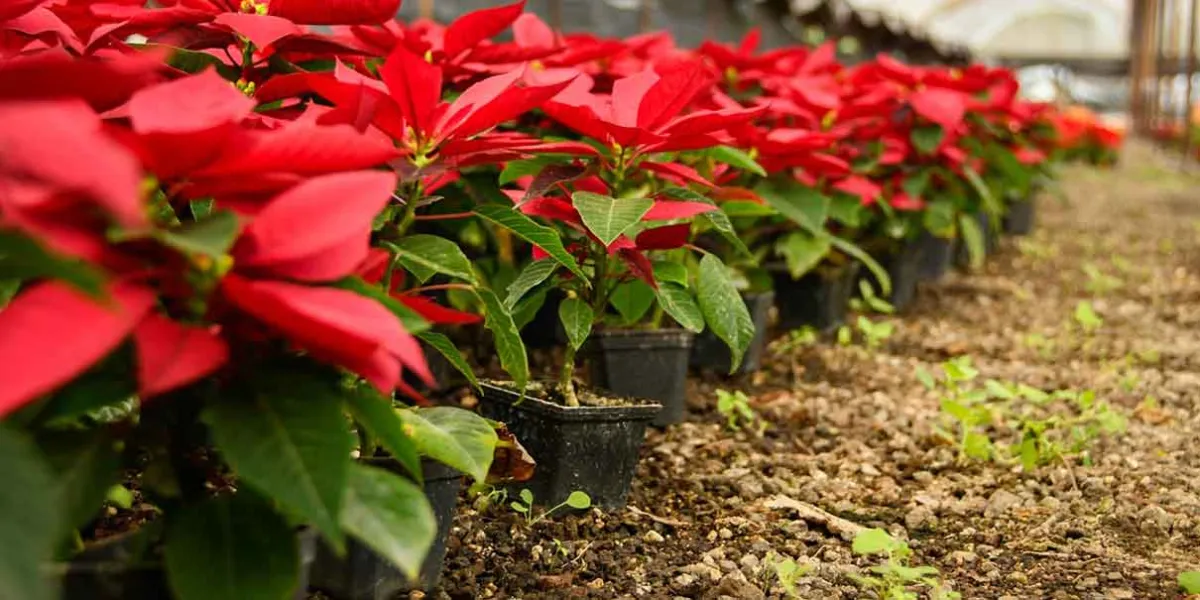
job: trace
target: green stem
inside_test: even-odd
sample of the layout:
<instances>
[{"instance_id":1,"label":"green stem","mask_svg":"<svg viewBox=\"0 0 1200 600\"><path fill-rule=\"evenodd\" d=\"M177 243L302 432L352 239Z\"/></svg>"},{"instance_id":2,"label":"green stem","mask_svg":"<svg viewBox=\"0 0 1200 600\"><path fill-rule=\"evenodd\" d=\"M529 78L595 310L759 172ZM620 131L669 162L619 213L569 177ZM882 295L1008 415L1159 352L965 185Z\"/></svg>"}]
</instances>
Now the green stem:
<instances>
[{"instance_id":1,"label":"green stem","mask_svg":"<svg viewBox=\"0 0 1200 600\"><path fill-rule=\"evenodd\" d=\"M563 396L564 404L569 407L577 407L580 405L573 381L573 377L575 369L575 362L577 351L575 347L571 344L567 344L564 357L564 362L560 372L559 383L559 388L560 392Z\"/></svg>"},{"instance_id":2,"label":"green stem","mask_svg":"<svg viewBox=\"0 0 1200 600\"><path fill-rule=\"evenodd\" d=\"M405 198L405 205L401 217L396 226L396 234L398 238L402 238L408 231L416 220L416 212L417 206L423 195L423 187L420 181L416 180L410 187L409 192Z\"/></svg>"}]
</instances>

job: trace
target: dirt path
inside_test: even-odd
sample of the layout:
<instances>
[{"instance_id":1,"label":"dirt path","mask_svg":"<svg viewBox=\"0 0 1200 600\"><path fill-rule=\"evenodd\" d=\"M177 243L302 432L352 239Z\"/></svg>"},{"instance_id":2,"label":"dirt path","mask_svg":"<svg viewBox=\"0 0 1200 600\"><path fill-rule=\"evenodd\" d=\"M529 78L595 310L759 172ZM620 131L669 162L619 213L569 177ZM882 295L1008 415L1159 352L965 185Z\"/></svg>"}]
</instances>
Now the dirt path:
<instances>
[{"instance_id":1,"label":"dirt path","mask_svg":"<svg viewBox=\"0 0 1200 600\"><path fill-rule=\"evenodd\" d=\"M529 528L504 506L461 510L452 534L444 584L451 598L785 598L784 588L770 562L784 556L803 566L794 598L872 598L848 577L880 561L853 555L846 527L883 527L913 548L911 564L937 567L943 580L966 598L1043 599L1180 598L1174 581L1180 571L1200 568L1200 230L1200 180L1173 174L1167 161L1142 147L1132 147L1122 167L1112 173L1073 168L1063 175L1069 206L1042 197L1038 233L1024 242L1009 240L981 274L956 277L922 291L914 311L895 320L898 331L877 350L824 344L773 355L766 371L734 382L708 376L693 381L689 423L649 436L628 510L557 517ZM1026 473L1017 465L959 461L958 448L938 437L939 394L928 390L913 375L918 366L935 371L942 360L968 355L983 377L1049 390L1093 390L1129 420L1126 432L1088 446L1090 461L1072 457ZM727 430L715 407L715 389L743 390L769 426L763 436ZM1088 301L1104 323L1089 335L1072 318L1081 301Z\"/></svg>"}]
</instances>

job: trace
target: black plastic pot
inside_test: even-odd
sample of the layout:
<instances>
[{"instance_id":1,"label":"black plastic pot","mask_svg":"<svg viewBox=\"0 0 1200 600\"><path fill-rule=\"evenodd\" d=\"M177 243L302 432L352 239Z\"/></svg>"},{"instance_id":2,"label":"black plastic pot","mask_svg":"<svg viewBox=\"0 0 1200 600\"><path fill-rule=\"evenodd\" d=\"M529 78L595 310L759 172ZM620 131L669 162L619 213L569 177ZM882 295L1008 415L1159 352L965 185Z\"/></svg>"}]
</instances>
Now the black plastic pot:
<instances>
[{"instance_id":1,"label":"black plastic pot","mask_svg":"<svg viewBox=\"0 0 1200 600\"><path fill-rule=\"evenodd\" d=\"M843 325L849 310L849 304L854 292L861 264L855 262L836 268L815 270L794 280L785 268L768 267L774 279L775 302L779 312L780 327L787 331L809 326L823 332L830 332Z\"/></svg>"},{"instance_id":2,"label":"black plastic pot","mask_svg":"<svg viewBox=\"0 0 1200 600\"><path fill-rule=\"evenodd\" d=\"M562 298L561 294L557 290L553 290L548 293L544 302L533 318L521 331L522 340L529 349L547 349L563 345L566 341L566 336L558 313Z\"/></svg>"},{"instance_id":3,"label":"black plastic pot","mask_svg":"<svg viewBox=\"0 0 1200 600\"><path fill-rule=\"evenodd\" d=\"M583 491L591 497L593 505L611 509L624 507L636 467L646 428L662 408L660 404L567 407L528 394L522 401L521 394L503 386L481 382L480 412L487 417L505 423L538 464L530 481L513 485L516 489L527 488L533 493L535 502L541 505L554 506L565 501L572 491Z\"/></svg>"},{"instance_id":4,"label":"black plastic pot","mask_svg":"<svg viewBox=\"0 0 1200 600\"><path fill-rule=\"evenodd\" d=\"M905 240L898 243L877 259L888 273L892 288L891 292L885 299L898 311L902 311L912 304L920 276L919 272L922 266L923 246L916 240ZM863 268L862 277L870 282L876 291L882 289L879 280L869 271Z\"/></svg>"},{"instance_id":5,"label":"black plastic pot","mask_svg":"<svg viewBox=\"0 0 1200 600\"><path fill-rule=\"evenodd\" d=\"M920 257L917 270L917 276L920 281L937 281L943 278L951 267L955 253L955 239L938 237L927 231L923 231L915 241L916 245L920 248Z\"/></svg>"},{"instance_id":6,"label":"black plastic pot","mask_svg":"<svg viewBox=\"0 0 1200 600\"><path fill-rule=\"evenodd\" d=\"M311 587L327 593L337 600L390 600L402 592L418 589L430 591L436 588L440 579L450 527L455 513L462 476L459 472L432 461L422 461L425 495L433 510L437 521L437 534L420 571L420 581L412 582L399 570L368 547L351 538L347 542L347 555L340 559L323 544L319 546L311 574ZM407 474L398 462L390 458L376 458L363 462L401 474Z\"/></svg>"},{"instance_id":7,"label":"black plastic pot","mask_svg":"<svg viewBox=\"0 0 1200 600\"><path fill-rule=\"evenodd\" d=\"M86 549L68 563L61 581L60 597L64 600L168 600L173 597L163 564L157 561L136 563L133 557L140 555L139 546L140 538L135 534L128 534L106 540ZM309 573L317 551L317 531L307 528L298 532L300 559L300 581L292 600L305 600L308 596Z\"/></svg>"},{"instance_id":8,"label":"black plastic pot","mask_svg":"<svg viewBox=\"0 0 1200 600\"><path fill-rule=\"evenodd\" d=\"M1032 196L1027 198L1015 201L1009 204L1007 212L1003 220L1003 230L1005 234L1016 236L1024 236L1032 233L1036 218L1036 205Z\"/></svg>"},{"instance_id":9,"label":"black plastic pot","mask_svg":"<svg viewBox=\"0 0 1200 600\"><path fill-rule=\"evenodd\" d=\"M660 403L663 407L652 423L658 427L682 422L686 406L686 386L690 351L695 335L689 331L680 329L659 329L655 330L601 330L591 336L587 353L591 384L594 388L608 391L619 397L649 400Z\"/></svg>"},{"instance_id":10,"label":"black plastic pot","mask_svg":"<svg viewBox=\"0 0 1200 600\"><path fill-rule=\"evenodd\" d=\"M760 369L762 356L766 343L766 336L769 325L770 310L774 302L775 296L774 292L747 293L742 295L750 314L755 327L755 335L747 348L736 374L746 374ZM731 352L725 342L707 329L695 338L690 358L690 365L695 368L708 369L724 374L729 372L732 360Z\"/></svg>"}]
</instances>

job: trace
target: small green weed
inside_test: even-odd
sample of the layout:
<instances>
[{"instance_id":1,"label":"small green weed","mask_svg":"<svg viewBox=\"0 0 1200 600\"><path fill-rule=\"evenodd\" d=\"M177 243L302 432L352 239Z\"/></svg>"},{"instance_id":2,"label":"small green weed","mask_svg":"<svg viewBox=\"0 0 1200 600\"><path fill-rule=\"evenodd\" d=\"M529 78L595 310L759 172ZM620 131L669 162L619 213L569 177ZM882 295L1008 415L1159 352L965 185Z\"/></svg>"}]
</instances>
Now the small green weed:
<instances>
[{"instance_id":1,"label":"small green weed","mask_svg":"<svg viewBox=\"0 0 1200 600\"><path fill-rule=\"evenodd\" d=\"M1088 263L1083 266L1083 270L1087 277L1086 290L1090 293L1098 296L1105 295L1121 288L1125 284L1122 280L1114 276L1106 274L1099 269L1094 263Z\"/></svg>"},{"instance_id":2,"label":"small green weed","mask_svg":"<svg viewBox=\"0 0 1200 600\"><path fill-rule=\"evenodd\" d=\"M1077 458L1086 464L1091 463L1090 447L1099 437L1124 431L1127 419L1108 403L1097 400L1094 391L1059 390L1051 393L1023 384L988 379L978 382L979 374L968 357L958 357L941 365L942 373L940 380L923 369L916 371L917 379L929 389L940 392L943 421L951 430L939 427L939 435L958 447L960 459L1020 464L1027 472L1056 461L1066 462L1069 458Z\"/></svg>"},{"instance_id":3,"label":"small green weed","mask_svg":"<svg viewBox=\"0 0 1200 600\"><path fill-rule=\"evenodd\" d=\"M510 503L512 510L524 516L527 525L531 526L547 518L553 513L565 507L569 507L578 510L583 510L591 507L591 499L589 495L579 490L571 492L565 501L555 506L543 511L535 517L533 507L534 497L531 491L527 489L522 489L517 500Z\"/></svg>"},{"instance_id":4,"label":"small green weed","mask_svg":"<svg viewBox=\"0 0 1200 600\"><path fill-rule=\"evenodd\" d=\"M1018 248L1021 254L1036 261L1046 260L1054 257L1058 255L1058 249L1049 243L1043 243L1027 238L1022 238L1018 240Z\"/></svg>"},{"instance_id":5,"label":"small green weed","mask_svg":"<svg viewBox=\"0 0 1200 600\"><path fill-rule=\"evenodd\" d=\"M775 579L783 590L787 598L796 599L801 599L798 589L798 583L812 571L812 565L798 564L795 560L770 552L764 561L774 575Z\"/></svg>"},{"instance_id":6,"label":"small green weed","mask_svg":"<svg viewBox=\"0 0 1200 600\"><path fill-rule=\"evenodd\" d=\"M874 592L879 600L917 600L920 596L909 588L918 587L928 590L928 597L934 600L957 600L961 598L960 594L949 589L940 579L940 572L933 566L910 566L911 550L905 542L894 538L881 528L865 529L857 534L852 544L852 551L859 556L883 556L884 563L869 568L869 575L850 575L857 584Z\"/></svg>"},{"instance_id":7,"label":"small green weed","mask_svg":"<svg viewBox=\"0 0 1200 600\"><path fill-rule=\"evenodd\" d=\"M861 280L859 284L860 297L851 299L850 308L857 312L875 312L881 314L891 315L895 313L895 308L888 302L877 295L873 286L867 280Z\"/></svg>"},{"instance_id":8,"label":"small green weed","mask_svg":"<svg viewBox=\"0 0 1200 600\"><path fill-rule=\"evenodd\" d=\"M1200 571L1188 571L1180 574L1177 580L1179 587L1183 589L1186 594L1200 594Z\"/></svg>"},{"instance_id":9,"label":"small green weed","mask_svg":"<svg viewBox=\"0 0 1200 600\"><path fill-rule=\"evenodd\" d=\"M819 340L819 333L809 325L804 327L790 331L778 340L772 343L771 349L775 354L780 355L790 354L799 349L816 345Z\"/></svg>"},{"instance_id":10,"label":"small green weed","mask_svg":"<svg viewBox=\"0 0 1200 600\"><path fill-rule=\"evenodd\" d=\"M837 341L839 345L848 346L852 344L855 336L854 331L857 330L863 342L868 349L877 349L895 333L895 323L888 321L873 321L868 317L861 315L857 318L853 329L847 325L841 326L837 332Z\"/></svg>"},{"instance_id":11,"label":"small green weed","mask_svg":"<svg viewBox=\"0 0 1200 600\"><path fill-rule=\"evenodd\" d=\"M1085 334L1092 334L1098 331L1104 325L1104 320L1099 316L1091 302L1085 301L1081 301L1076 306L1073 316L1075 322Z\"/></svg>"},{"instance_id":12,"label":"small green weed","mask_svg":"<svg viewBox=\"0 0 1200 600\"><path fill-rule=\"evenodd\" d=\"M767 424L758 414L750 404L749 399L743 392L739 391L731 393L725 390L717 390L717 409L726 419L727 427L734 432L746 429L760 436L765 431Z\"/></svg>"}]
</instances>

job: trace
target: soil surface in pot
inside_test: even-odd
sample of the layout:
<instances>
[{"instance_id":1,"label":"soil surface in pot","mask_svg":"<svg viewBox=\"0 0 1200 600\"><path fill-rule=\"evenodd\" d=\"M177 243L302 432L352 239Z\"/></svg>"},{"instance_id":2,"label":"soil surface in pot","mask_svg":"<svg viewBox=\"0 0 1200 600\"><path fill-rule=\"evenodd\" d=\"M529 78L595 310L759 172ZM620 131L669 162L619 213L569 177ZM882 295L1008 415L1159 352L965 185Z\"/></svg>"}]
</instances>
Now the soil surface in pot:
<instances>
[{"instance_id":1,"label":"soil surface in pot","mask_svg":"<svg viewBox=\"0 0 1200 600\"><path fill-rule=\"evenodd\" d=\"M580 406L599 407L642 406L655 403L642 400L609 395L600 390L595 389L576 383L576 393ZM546 401L565 406L563 395L555 384L544 381L530 381L526 388L526 395L537 397ZM509 382L489 380L489 384L515 391L520 391Z\"/></svg>"},{"instance_id":2,"label":"soil surface in pot","mask_svg":"<svg viewBox=\"0 0 1200 600\"><path fill-rule=\"evenodd\" d=\"M1061 174L1071 203L1043 202L1040 229L1030 238L1007 241L979 275L950 275L940 284L922 289L909 315L896 319L897 333L876 350L827 343L764 356L764 370L738 379L694 378L690 381L688 422L648 436L626 510L553 516L530 527L502 501L482 509L463 502L451 533L442 590L428 598L702 598L786 598L769 558L783 555L809 567L795 585L800 599L871 598L849 578L880 562L853 555L844 527L882 527L913 548L911 564L937 567L944 581L968 599L1042 600L1181 599L1175 580L1179 573L1200 566L1200 233L1200 179L1176 175L1178 160L1130 143L1121 166L1110 172L1070 167ZM913 372L969 354L982 375L1046 389L1093 389L1128 419L1128 432L1093 445L1091 465L1069 460L1025 473L1018 467L957 460L956 449L936 436L940 398L917 382ZM729 431L715 405L717 389L742 390L769 426L763 436ZM1080 335L1072 317L1080 301L1090 302L1105 322L1094 334ZM1083 267L1090 264L1121 283L1101 286Z\"/></svg>"}]
</instances>

